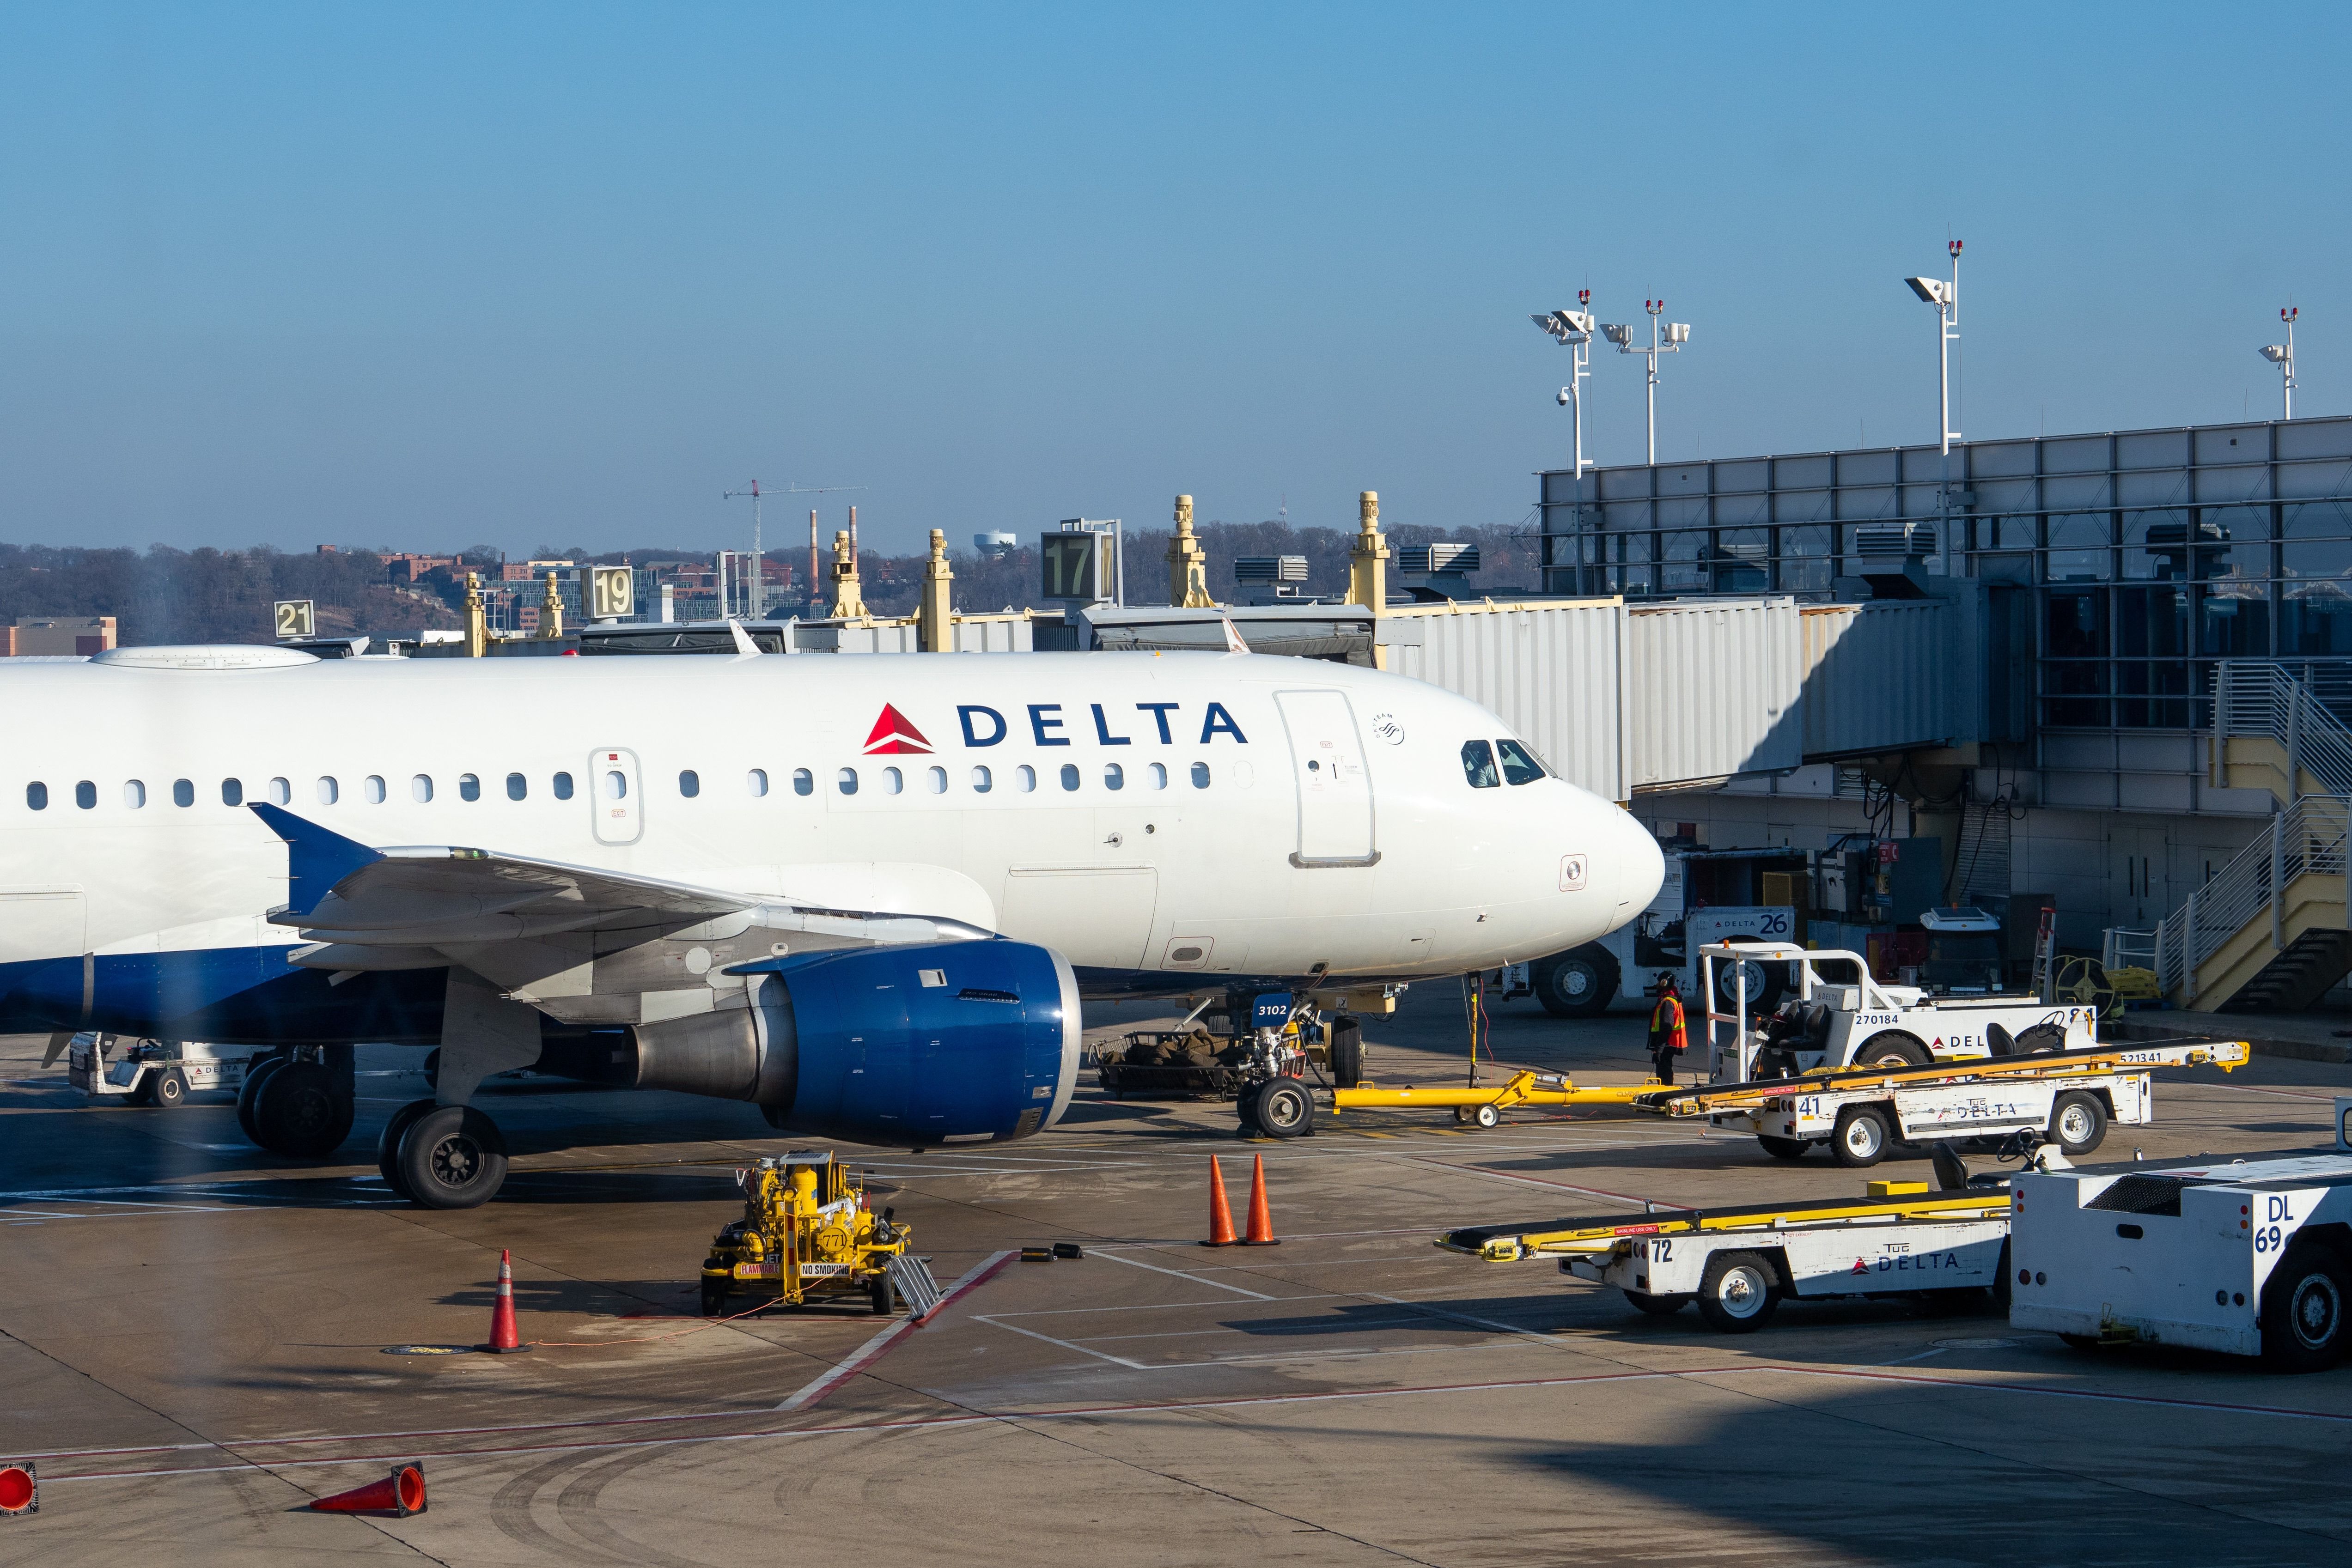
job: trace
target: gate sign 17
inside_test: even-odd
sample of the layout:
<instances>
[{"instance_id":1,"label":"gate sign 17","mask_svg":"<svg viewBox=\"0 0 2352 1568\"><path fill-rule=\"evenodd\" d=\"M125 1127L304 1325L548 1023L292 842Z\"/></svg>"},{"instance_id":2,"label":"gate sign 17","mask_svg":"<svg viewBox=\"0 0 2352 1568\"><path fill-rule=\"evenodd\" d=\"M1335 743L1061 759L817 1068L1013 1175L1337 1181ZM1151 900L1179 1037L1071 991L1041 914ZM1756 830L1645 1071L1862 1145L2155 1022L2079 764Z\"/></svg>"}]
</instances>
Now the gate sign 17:
<instances>
[{"instance_id":1,"label":"gate sign 17","mask_svg":"<svg viewBox=\"0 0 2352 1568\"><path fill-rule=\"evenodd\" d=\"M628 566L599 567L591 569L591 617L597 620L629 619L634 615L634 572Z\"/></svg>"},{"instance_id":2,"label":"gate sign 17","mask_svg":"<svg viewBox=\"0 0 2352 1568\"><path fill-rule=\"evenodd\" d=\"M1104 587L1109 576L1110 537L1106 534L1073 531L1047 533L1041 536L1042 597L1094 602L1109 597Z\"/></svg>"}]
</instances>

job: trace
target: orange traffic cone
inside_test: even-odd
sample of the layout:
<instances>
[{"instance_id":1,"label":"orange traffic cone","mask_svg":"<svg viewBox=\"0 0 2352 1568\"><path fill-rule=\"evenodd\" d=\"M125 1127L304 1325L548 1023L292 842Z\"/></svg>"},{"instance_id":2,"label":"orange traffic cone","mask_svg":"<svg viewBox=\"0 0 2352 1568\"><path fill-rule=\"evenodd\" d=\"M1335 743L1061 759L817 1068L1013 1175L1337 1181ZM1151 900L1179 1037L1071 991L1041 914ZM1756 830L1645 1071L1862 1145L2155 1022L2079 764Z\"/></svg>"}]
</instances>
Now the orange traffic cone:
<instances>
[{"instance_id":1,"label":"orange traffic cone","mask_svg":"<svg viewBox=\"0 0 2352 1568\"><path fill-rule=\"evenodd\" d=\"M1218 1157L1213 1155L1211 1158L1211 1177L1210 1237L1200 1244L1209 1247L1225 1247L1236 1244L1237 1239L1229 1207Z\"/></svg>"},{"instance_id":2,"label":"orange traffic cone","mask_svg":"<svg viewBox=\"0 0 2352 1568\"><path fill-rule=\"evenodd\" d=\"M512 1298L512 1278L509 1251L502 1248L489 1340L483 1349L494 1354L503 1354L520 1351L524 1348L519 1339Z\"/></svg>"},{"instance_id":3,"label":"orange traffic cone","mask_svg":"<svg viewBox=\"0 0 2352 1568\"><path fill-rule=\"evenodd\" d=\"M389 1512L399 1518L426 1511L426 1489L420 1464L396 1466L384 1479L312 1501L309 1506L313 1511L353 1513L365 1512Z\"/></svg>"},{"instance_id":4,"label":"orange traffic cone","mask_svg":"<svg viewBox=\"0 0 2352 1568\"><path fill-rule=\"evenodd\" d=\"M1263 1156L1255 1156L1247 1233L1243 1244L1249 1246L1268 1246L1280 1244L1273 1233L1263 1166Z\"/></svg>"}]
</instances>

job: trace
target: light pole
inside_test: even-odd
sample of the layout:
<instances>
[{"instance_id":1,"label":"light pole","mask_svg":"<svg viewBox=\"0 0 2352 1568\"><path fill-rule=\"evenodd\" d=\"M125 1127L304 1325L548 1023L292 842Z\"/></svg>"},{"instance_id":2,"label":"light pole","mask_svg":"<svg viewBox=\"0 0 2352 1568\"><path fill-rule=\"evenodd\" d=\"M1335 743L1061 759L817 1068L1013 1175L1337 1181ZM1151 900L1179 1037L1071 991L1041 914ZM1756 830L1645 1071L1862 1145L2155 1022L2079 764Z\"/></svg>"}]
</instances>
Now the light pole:
<instances>
[{"instance_id":1,"label":"light pole","mask_svg":"<svg viewBox=\"0 0 2352 1568\"><path fill-rule=\"evenodd\" d=\"M1950 574L1951 551L1950 534L1951 483L1949 465L1951 442L1961 434L1951 428L1949 385L1949 350L1958 340L1958 270L1963 243L1954 238L1948 245L1951 271L1949 281L1916 276L1906 280L1917 297L1938 309L1939 364L1939 449L1941 460L1938 507L1939 533L1938 545L1947 575Z\"/></svg>"},{"instance_id":2,"label":"light pole","mask_svg":"<svg viewBox=\"0 0 2352 1568\"><path fill-rule=\"evenodd\" d=\"M2282 308L2280 315L2286 330L2286 342L2282 345L2266 345L2260 350L2262 356L2279 365L2283 372L2284 420L2292 421L2292 398L2294 388L2294 329L2300 308L2292 307Z\"/></svg>"},{"instance_id":3,"label":"light pole","mask_svg":"<svg viewBox=\"0 0 2352 1568\"><path fill-rule=\"evenodd\" d=\"M1581 444L1581 383L1589 373L1589 349L1595 322L1589 310L1591 289L1579 290L1579 309L1561 309L1530 318L1539 328L1572 351L1570 385L1561 390L1558 402L1572 408L1572 453L1575 475L1580 483L1586 465Z\"/></svg>"},{"instance_id":4,"label":"light pole","mask_svg":"<svg viewBox=\"0 0 2352 1568\"><path fill-rule=\"evenodd\" d=\"M1652 320L1652 341L1645 349L1633 345L1629 325L1601 325L1601 331L1623 354L1646 356L1647 363L1647 463L1655 465L1655 390L1658 383L1658 355L1677 351L1688 339L1691 328L1686 323L1665 323L1662 341L1660 319L1664 308L1664 299L1645 300L1645 308Z\"/></svg>"},{"instance_id":5,"label":"light pole","mask_svg":"<svg viewBox=\"0 0 2352 1568\"><path fill-rule=\"evenodd\" d=\"M1575 522L1570 534L1572 548L1577 553L1577 592L1588 591L1580 545L1585 524L1581 481L1586 465L1581 442L1581 384L1589 373L1589 351L1595 323L1589 310L1591 289L1579 290L1579 307L1576 310L1561 309L1530 318L1539 328L1571 350L1571 382L1559 392L1558 402L1571 408Z\"/></svg>"}]
</instances>

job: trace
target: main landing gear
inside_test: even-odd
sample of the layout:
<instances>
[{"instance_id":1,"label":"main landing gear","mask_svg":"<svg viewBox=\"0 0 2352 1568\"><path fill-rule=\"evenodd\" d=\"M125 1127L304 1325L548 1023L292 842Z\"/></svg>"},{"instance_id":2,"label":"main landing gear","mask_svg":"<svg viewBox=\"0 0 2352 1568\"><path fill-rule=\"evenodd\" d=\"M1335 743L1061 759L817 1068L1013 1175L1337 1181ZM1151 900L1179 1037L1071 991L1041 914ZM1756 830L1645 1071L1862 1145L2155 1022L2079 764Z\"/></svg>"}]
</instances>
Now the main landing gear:
<instances>
[{"instance_id":1,"label":"main landing gear","mask_svg":"<svg viewBox=\"0 0 2352 1568\"><path fill-rule=\"evenodd\" d=\"M355 1118L352 1050L349 1046L302 1047L257 1061L247 1071L236 1103L239 1125L252 1142L269 1152L298 1158L319 1158L339 1147L349 1134Z\"/></svg>"},{"instance_id":2,"label":"main landing gear","mask_svg":"<svg viewBox=\"0 0 2352 1568\"><path fill-rule=\"evenodd\" d=\"M379 1171L392 1190L422 1207L439 1209L470 1208L487 1203L500 1187L508 1168L508 1153L499 1128L488 1115L469 1106L446 1106L428 1098L411 1103L394 1113L379 1139L377 1154Z\"/></svg>"}]
</instances>

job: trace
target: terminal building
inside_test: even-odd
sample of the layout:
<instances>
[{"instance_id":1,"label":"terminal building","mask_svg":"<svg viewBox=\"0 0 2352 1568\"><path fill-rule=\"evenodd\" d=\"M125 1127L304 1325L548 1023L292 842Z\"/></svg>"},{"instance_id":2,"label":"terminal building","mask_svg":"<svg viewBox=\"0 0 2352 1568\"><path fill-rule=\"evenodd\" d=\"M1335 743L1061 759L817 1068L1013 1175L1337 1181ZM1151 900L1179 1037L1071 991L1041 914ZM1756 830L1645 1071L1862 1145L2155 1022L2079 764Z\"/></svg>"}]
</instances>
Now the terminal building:
<instances>
[{"instance_id":1,"label":"terminal building","mask_svg":"<svg viewBox=\"0 0 2352 1568\"><path fill-rule=\"evenodd\" d=\"M1633 809L1667 837L1685 832L1712 849L1780 844L1820 850L1845 833L1885 832L1890 812L1916 811L1958 825L1951 896L2049 894L2067 945L2097 948L2106 930L2167 931L2177 951L2156 956L2175 995L2245 988L2265 968L2274 1005L2308 1005L2320 971L2346 972L2341 790L2326 766L2352 713L2352 419L2310 419L1956 444L1948 460L1932 445L1552 471L1540 476L1547 591L1559 596L1622 596L1626 603L1790 597L1804 611L1840 602L1943 601L1954 613L1948 658L1965 689L1942 747L1843 758L1811 754L1802 765L1738 775L1709 787L1635 793ZM1895 701L1931 673L1889 665L1882 700ZM2282 967L2306 972L2281 989Z\"/></svg>"}]
</instances>

